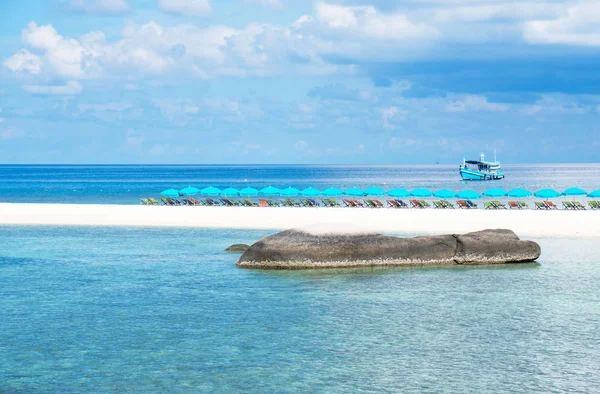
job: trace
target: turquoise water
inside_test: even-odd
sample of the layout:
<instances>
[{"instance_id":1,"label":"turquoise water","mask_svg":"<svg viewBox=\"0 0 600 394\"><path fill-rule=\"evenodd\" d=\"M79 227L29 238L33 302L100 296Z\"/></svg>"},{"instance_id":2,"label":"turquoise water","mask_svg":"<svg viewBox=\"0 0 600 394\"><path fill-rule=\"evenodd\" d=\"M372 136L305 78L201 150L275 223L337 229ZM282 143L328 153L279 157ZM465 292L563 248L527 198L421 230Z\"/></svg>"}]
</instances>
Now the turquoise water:
<instances>
[{"instance_id":1,"label":"turquoise water","mask_svg":"<svg viewBox=\"0 0 600 394\"><path fill-rule=\"evenodd\" d=\"M271 232L230 230L0 226L0 392L289 392L357 393L362 392L597 392L600 382L600 251L596 239L541 239L543 254L539 263L490 267L383 269L289 272L265 272L236 269L237 256L221 252L229 243L250 243Z\"/></svg>"}]
</instances>

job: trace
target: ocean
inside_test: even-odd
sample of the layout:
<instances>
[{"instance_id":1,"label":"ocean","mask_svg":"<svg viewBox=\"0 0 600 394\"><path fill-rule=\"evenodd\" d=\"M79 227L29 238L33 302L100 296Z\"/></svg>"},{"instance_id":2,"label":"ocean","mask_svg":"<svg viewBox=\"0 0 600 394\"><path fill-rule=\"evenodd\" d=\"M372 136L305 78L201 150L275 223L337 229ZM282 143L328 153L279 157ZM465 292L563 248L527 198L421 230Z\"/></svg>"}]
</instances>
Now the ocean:
<instances>
[{"instance_id":1,"label":"ocean","mask_svg":"<svg viewBox=\"0 0 600 394\"><path fill-rule=\"evenodd\" d=\"M425 187L434 190L446 188L456 191L471 189L480 192L492 187L512 188L521 187L534 191L544 188L552 188L561 191L569 187L576 186L588 191L600 189L600 164L565 164L507 165L503 167L506 179L490 182L467 182L460 180L458 165L371 166L235 166L189 165L167 166L145 165L102 165L88 166L58 165L0 165L0 202L94 203L101 204L139 204L139 198L159 196L161 191L170 188L182 189L187 186L205 187L212 186L223 189L227 187L242 188L248 186L258 188L273 186L283 188L291 186L301 189L310 186L320 189L331 187L347 188L352 187L366 188L376 185L387 190L397 187L412 188Z\"/></svg>"},{"instance_id":2,"label":"ocean","mask_svg":"<svg viewBox=\"0 0 600 394\"><path fill-rule=\"evenodd\" d=\"M540 239L543 254L538 263L499 266L406 268L272 272L237 269L234 264L239 256L222 252L230 243L250 243L272 232L238 230L0 226L0 393L177 392L254 393L496 392L597 392L600 382L600 249L596 239Z\"/></svg>"},{"instance_id":3,"label":"ocean","mask_svg":"<svg viewBox=\"0 0 600 394\"><path fill-rule=\"evenodd\" d=\"M538 238L543 253L537 263L471 267L384 268L342 270L272 271L245 270L234 267L239 255L222 252L231 243L252 243L275 231L114 227L0 226L0 393L176 392L243 393L508 392L597 392L600 385L600 247L596 238ZM483 190L493 186L564 189L573 185L589 190L600 188L600 165L549 165L505 166L506 179L498 182L466 183L458 180L458 166L248 166L5 166L0 166L0 202L40 202L137 204L140 196L157 195L163 188L193 186L364 187L417 187Z\"/></svg>"}]
</instances>

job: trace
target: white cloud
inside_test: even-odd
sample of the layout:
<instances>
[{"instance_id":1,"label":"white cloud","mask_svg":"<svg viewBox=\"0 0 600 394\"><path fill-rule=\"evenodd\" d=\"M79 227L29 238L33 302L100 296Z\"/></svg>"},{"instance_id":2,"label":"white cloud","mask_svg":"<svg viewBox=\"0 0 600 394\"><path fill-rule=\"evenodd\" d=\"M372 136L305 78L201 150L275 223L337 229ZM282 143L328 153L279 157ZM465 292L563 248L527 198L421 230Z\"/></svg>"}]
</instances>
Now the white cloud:
<instances>
[{"instance_id":1,"label":"white cloud","mask_svg":"<svg viewBox=\"0 0 600 394\"><path fill-rule=\"evenodd\" d=\"M25 90L29 92L34 94L49 95L74 95L78 94L83 90L82 86L79 82L75 81L70 81L65 85L26 85L22 86Z\"/></svg>"},{"instance_id":2,"label":"white cloud","mask_svg":"<svg viewBox=\"0 0 600 394\"><path fill-rule=\"evenodd\" d=\"M126 0L71 0L63 2L63 6L66 10L90 14L105 15L118 15L126 13L130 11L130 8Z\"/></svg>"},{"instance_id":3,"label":"white cloud","mask_svg":"<svg viewBox=\"0 0 600 394\"><path fill-rule=\"evenodd\" d=\"M573 114L577 115L594 111L596 104L592 105L588 102L587 104L581 102L581 97L561 94L545 94L534 104L523 106L520 111L521 114L533 116L534 115L548 115ZM600 98L592 96L587 98L587 101L591 100L597 102Z\"/></svg>"},{"instance_id":4,"label":"white cloud","mask_svg":"<svg viewBox=\"0 0 600 394\"><path fill-rule=\"evenodd\" d=\"M600 2L596 0L583 0L573 5L568 8L567 13L555 19L547 20L534 20L526 23L524 29L524 37L526 41L538 44L562 44L569 45L600 46Z\"/></svg>"},{"instance_id":5,"label":"white cloud","mask_svg":"<svg viewBox=\"0 0 600 394\"><path fill-rule=\"evenodd\" d=\"M538 17L543 18L549 18L556 17L562 14L564 10L564 5L551 2L513 2L505 1L486 4L481 4L459 5L453 4L453 6L437 8L433 10L433 16L435 21L440 23L461 22L477 22L495 20L527 20Z\"/></svg>"},{"instance_id":6,"label":"white cloud","mask_svg":"<svg viewBox=\"0 0 600 394\"><path fill-rule=\"evenodd\" d=\"M506 104L489 102L486 97L475 95L466 95L448 102L445 108L446 112L466 112L470 111L477 112L501 112L506 111L510 108Z\"/></svg>"},{"instance_id":7,"label":"white cloud","mask_svg":"<svg viewBox=\"0 0 600 394\"><path fill-rule=\"evenodd\" d=\"M166 12L188 16L208 16L212 12L210 4L208 0L159 0L159 8Z\"/></svg>"},{"instance_id":8,"label":"white cloud","mask_svg":"<svg viewBox=\"0 0 600 394\"><path fill-rule=\"evenodd\" d=\"M397 40L404 41L416 39L436 39L439 35L437 29L427 24L411 21L407 15L398 12L386 14L379 12L374 6L345 6L320 2L315 5L315 15L301 17L296 23L297 28L315 21L321 26L331 30L367 38L381 40Z\"/></svg>"},{"instance_id":9,"label":"white cloud","mask_svg":"<svg viewBox=\"0 0 600 394\"><path fill-rule=\"evenodd\" d=\"M390 122L395 118L402 120L404 119L404 114L395 106L389 106L391 107L382 108L380 111L384 129L395 129L395 126Z\"/></svg>"},{"instance_id":10,"label":"white cloud","mask_svg":"<svg viewBox=\"0 0 600 394\"><path fill-rule=\"evenodd\" d=\"M26 71L32 74L39 74L41 70L41 62L40 58L36 55L30 52L26 49L22 49L12 56L6 59L2 64L13 71Z\"/></svg>"}]
</instances>

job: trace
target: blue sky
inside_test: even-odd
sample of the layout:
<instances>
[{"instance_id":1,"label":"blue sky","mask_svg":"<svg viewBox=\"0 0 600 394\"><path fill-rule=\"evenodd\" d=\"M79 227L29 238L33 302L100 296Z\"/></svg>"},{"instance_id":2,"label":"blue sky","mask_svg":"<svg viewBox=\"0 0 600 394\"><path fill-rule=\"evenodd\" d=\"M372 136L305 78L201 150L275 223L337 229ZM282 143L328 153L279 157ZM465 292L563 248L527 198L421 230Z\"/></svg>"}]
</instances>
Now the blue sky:
<instances>
[{"instance_id":1,"label":"blue sky","mask_svg":"<svg viewBox=\"0 0 600 394\"><path fill-rule=\"evenodd\" d=\"M496 149L502 162L600 162L600 2L587 0L418 0L390 1L210 0L50 0L21 2L2 1L0 11L0 163L346 163L365 164L454 163Z\"/></svg>"}]
</instances>

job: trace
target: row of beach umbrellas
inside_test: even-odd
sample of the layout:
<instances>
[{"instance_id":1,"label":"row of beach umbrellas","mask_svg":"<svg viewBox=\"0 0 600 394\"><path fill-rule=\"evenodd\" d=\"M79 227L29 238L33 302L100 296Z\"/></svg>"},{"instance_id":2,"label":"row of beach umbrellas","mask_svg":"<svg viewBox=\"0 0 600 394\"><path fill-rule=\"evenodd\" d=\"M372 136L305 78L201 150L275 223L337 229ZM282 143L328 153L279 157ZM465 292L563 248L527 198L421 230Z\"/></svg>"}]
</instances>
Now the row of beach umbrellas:
<instances>
[{"instance_id":1,"label":"row of beach umbrellas","mask_svg":"<svg viewBox=\"0 0 600 394\"><path fill-rule=\"evenodd\" d=\"M251 187L247 187L240 190L233 188L220 189L212 186L201 189L189 186L180 190L174 189L166 189L160 194L165 197L193 196L193 195L234 197L235 196L252 197L257 195L290 197L297 196L312 197L323 196L328 197L351 196L355 197L370 196L388 196L396 198L416 197L421 198L434 197L446 199L448 198L477 199L484 197L496 198L500 197L525 198L533 196L540 198L557 198L561 196L586 196L594 198L600 198L600 189L589 193L582 189L574 187L566 189L562 193L552 189L542 189L533 193L523 188L517 188L509 191L499 188L492 188L481 193L471 190L465 190L457 192L447 189L442 189L434 192L425 188L417 188L410 191L403 188L397 188L387 191L377 187L373 187L365 189L353 188L343 190L332 187L322 190L311 187L301 190L291 187L281 189L270 186L259 190Z\"/></svg>"}]
</instances>

